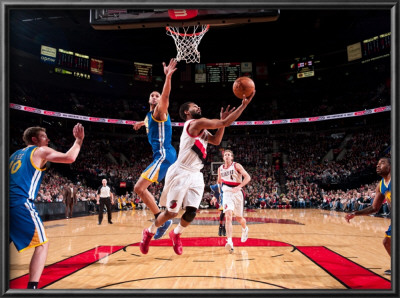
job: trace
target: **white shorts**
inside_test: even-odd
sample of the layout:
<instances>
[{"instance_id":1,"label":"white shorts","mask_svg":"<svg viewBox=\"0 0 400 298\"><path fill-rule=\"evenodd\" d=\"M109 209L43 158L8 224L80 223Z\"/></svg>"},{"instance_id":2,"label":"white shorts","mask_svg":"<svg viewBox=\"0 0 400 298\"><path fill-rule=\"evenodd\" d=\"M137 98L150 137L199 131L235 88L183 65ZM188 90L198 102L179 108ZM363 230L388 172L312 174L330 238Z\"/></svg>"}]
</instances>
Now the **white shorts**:
<instances>
[{"instance_id":1,"label":"white shorts","mask_svg":"<svg viewBox=\"0 0 400 298\"><path fill-rule=\"evenodd\" d=\"M233 211L234 215L243 217L243 214L244 197L242 191L239 191L235 193L232 191L234 187L230 187L223 184L222 188L223 194L223 211L224 213L229 210Z\"/></svg>"},{"instance_id":2,"label":"white shorts","mask_svg":"<svg viewBox=\"0 0 400 298\"><path fill-rule=\"evenodd\" d=\"M175 162L168 170L166 175L164 188L160 200L160 205L167 208L169 212L177 213L183 205L185 207L190 206L198 209L203 196L205 184L204 183L203 173L198 170L192 171L182 167Z\"/></svg>"}]
</instances>

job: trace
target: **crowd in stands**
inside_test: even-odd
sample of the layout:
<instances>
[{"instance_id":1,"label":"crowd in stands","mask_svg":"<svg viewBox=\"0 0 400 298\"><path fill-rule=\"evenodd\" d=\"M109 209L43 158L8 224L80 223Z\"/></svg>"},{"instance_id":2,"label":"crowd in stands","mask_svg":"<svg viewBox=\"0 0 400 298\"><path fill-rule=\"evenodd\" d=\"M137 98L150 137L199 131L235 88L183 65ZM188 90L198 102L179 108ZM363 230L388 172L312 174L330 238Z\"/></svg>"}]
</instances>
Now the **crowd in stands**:
<instances>
[{"instance_id":1,"label":"crowd in stands","mask_svg":"<svg viewBox=\"0 0 400 298\"><path fill-rule=\"evenodd\" d=\"M245 209L317 208L341 211L351 211L360 209L371 204L374 196L376 181L356 188L347 190L335 189L324 189L327 181L340 183L344 178L361 173L366 169L374 170L378 158L389 148L390 135L387 130L379 128L352 132L347 139L322 133L305 137L301 135L288 138L263 138L227 135L220 146L209 146L208 158L203 171L206 186L216 183L217 176L212 174L218 164L211 168L211 162L222 162L222 149L228 148L234 151L234 160L242 164L252 177L252 182L246 187ZM70 169L79 177L72 182L78 187L78 201L88 201L92 205L91 211L96 211L95 200L97 186L99 186L101 179L106 178L115 188L121 181L135 183L143 170L151 161L152 155L150 146L145 137L136 136L131 138L86 138L84 146L86 146ZM71 181L50 167L44 179L37 200L39 202L62 202L62 188ZM147 208L134 191L127 191L122 194L122 188L116 195L115 209L124 210ZM334 160L339 156L334 154L332 160L324 159L329 151L341 146L347 150L341 159ZM206 189L200 208L217 208L211 202L212 194ZM72 140L65 138L56 138L53 142L58 149L67 149ZM158 202L163 188L163 182L149 186L149 191L153 193ZM380 213L389 214L386 202ZM86 181L97 181L98 185L89 187ZM278 147L279 154L271 153L273 147Z\"/></svg>"},{"instance_id":2,"label":"crowd in stands","mask_svg":"<svg viewBox=\"0 0 400 298\"><path fill-rule=\"evenodd\" d=\"M340 190L334 190L328 191L323 194L323 201L319 208L329 210L349 212L360 210L372 205L375 197L375 189L378 182L360 186L359 188L346 191ZM381 208L378 213L385 216L389 215L390 211L389 206L387 201L385 200Z\"/></svg>"},{"instance_id":3,"label":"crowd in stands","mask_svg":"<svg viewBox=\"0 0 400 298\"><path fill-rule=\"evenodd\" d=\"M234 160L242 164L252 177L252 181L245 189L246 194L245 207L250 209L317 208L341 211L355 210L372 204L377 179L362 184L360 177L370 177L380 156L390 154L390 126L367 128L361 126L363 130L337 130L336 134L324 131L323 127L335 127L334 121L322 121L314 126L302 126L302 124L275 126L269 130L261 126L254 126L249 129L227 129L221 146L209 146L207 159L203 172L206 186L216 183L212 162L222 162L222 150L229 147L234 153ZM83 147L75 163L71 164L67 172L52 167L46 172L37 198L37 202L62 202L62 188L71 182L78 188L78 200L89 202L94 213L96 191L104 177L117 191L116 209L124 210L146 208L142 201L132 190L141 173L152 162L152 152L143 128L137 132L131 130L129 137L117 135L103 135L90 123L92 131L88 129ZM317 84L307 84L307 80L299 80L294 84L286 82L272 82L268 87L256 81L257 95L242 115L239 120L271 120L317 116L357 111L390 105L390 77L387 70L378 72L372 67L365 71L359 71L358 77L341 81L341 84L332 84L326 79ZM143 120L149 109L148 98L151 91L161 89L161 85L135 82L135 86L126 88L112 88L106 83L76 81L76 84L65 84L66 77L53 75L52 79L36 82L32 78L22 79L14 73L10 86L10 102L52 111L112 119ZM203 116L218 118L221 107L233 103L239 105L239 101L234 97L229 86L208 85L204 88L198 84L182 85L178 88L173 87L169 112L173 122L182 122L178 114L180 103L192 100L201 106ZM71 130L63 130L59 126L50 128L49 136L53 147L64 152L69 149L73 141ZM10 128L10 153L24 146L21 141L22 132L27 127L26 122L16 126L16 116ZM163 187L163 182L149 186L149 191L159 200ZM202 208L216 208L210 202L212 196L209 191L205 191ZM173 138L174 146L178 148L181 129L174 127ZM35 123L30 122L28 126L38 125L46 126L43 122L51 117L42 116L41 120ZM278 131L290 130L290 134L280 137ZM127 183L129 191L119 187L121 182ZM115 130L118 125L102 124ZM40 117L33 112L28 118ZM389 213L386 204L382 213ZM346 120L334 120L343 125ZM188 98L188 88L192 97ZM12 69L17 73L19 68Z\"/></svg>"}]
</instances>

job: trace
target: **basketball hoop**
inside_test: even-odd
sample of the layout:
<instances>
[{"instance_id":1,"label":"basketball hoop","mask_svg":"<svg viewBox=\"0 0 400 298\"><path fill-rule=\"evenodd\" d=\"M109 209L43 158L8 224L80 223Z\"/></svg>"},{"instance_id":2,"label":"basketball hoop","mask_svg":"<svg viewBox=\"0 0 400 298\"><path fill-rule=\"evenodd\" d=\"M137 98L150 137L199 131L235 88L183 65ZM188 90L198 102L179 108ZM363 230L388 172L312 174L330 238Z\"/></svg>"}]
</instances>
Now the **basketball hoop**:
<instances>
[{"instance_id":1,"label":"basketball hoop","mask_svg":"<svg viewBox=\"0 0 400 298\"><path fill-rule=\"evenodd\" d=\"M178 27L166 26L166 34L173 37L177 50L177 55L176 59L179 63L179 61L184 60L188 63L200 63L200 53L198 50L198 46L201 40L204 35L209 29L209 25L196 25L191 27ZM181 30L182 32L178 31Z\"/></svg>"}]
</instances>

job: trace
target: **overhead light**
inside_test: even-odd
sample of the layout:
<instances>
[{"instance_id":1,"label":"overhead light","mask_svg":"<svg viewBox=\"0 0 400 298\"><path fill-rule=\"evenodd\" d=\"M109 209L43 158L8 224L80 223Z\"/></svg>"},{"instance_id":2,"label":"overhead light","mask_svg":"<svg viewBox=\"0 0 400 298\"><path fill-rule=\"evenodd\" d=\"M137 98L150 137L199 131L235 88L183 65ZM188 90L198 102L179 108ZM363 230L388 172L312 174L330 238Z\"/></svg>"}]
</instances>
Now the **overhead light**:
<instances>
[{"instance_id":1,"label":"overhead light","mask_svg":"<svg viewBox=\"0 0 400 298\"><path fill-rule=\"evenodd\" d=\"M42 18L34 18L30 19L25 19L21 21L26 22L35 21L42 20Z\"/></svg>"}]
</instances>

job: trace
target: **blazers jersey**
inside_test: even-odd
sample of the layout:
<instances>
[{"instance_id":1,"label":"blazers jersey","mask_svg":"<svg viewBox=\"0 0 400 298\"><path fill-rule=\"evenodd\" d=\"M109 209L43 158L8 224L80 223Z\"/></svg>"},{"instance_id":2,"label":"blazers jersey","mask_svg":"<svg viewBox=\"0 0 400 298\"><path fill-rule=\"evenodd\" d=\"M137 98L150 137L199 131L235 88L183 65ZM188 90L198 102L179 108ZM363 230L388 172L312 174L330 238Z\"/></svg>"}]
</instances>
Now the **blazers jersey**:
<instances>
[{"instance_id":1,"label":"blazers jersey","mask_svg":"<svg viewBox=\"0 0 400 298\"><path fill-rule=\"evenodd\" d=\"M219 169L220 171L220 176L223 184L230 186L234 186L241 185L239 184L243 181L242 174L237 171L236 168L236 164L237 163L233 162L232 163L229 167L225 168L225 164L222 164Z\"/></svg>"},{"instance_id":2,"label":"blazers jersey","mask_svg":"<svg viewBox=\"0 0 400 298\"><path fill-rule=\"evenodd\" d=\"M14 207L20 203L24 204L27 199L33 200L36 198L42 179L45 168L41 169L33 163L32 158L33 154L38 147L36 146L29 146L19 150L10 156L9 161L9 174L10 180L9 187L10 207Z\"/></svg>"},{"instance_id":3,"label":"blazers jersey","mask_svg":"<svg viewBox=\"0 0 400 298\"><path fill-rule=\"evenodd\" d=\"M206 130L204 130L197 136L193 136L189 134L188 129L191 122L196 120L192 119L185 122L180 140L179 152L177 162L178 163L186 168L200 171L204 167L204 163L206 160L207 155L207 151L208 137L210 133Z\"/></svg>"},{"instance_id":4,"label":"blazers jersey","mask_svg":"<svg viewBox=\"0 0 400 298\"><path fill-rule=\"evenodd\" d=\"M384 178L383 177L379 184L379 189L382 194L385 198L388 203L388 204L391 208L391 179L388 184L385 184Z\"/></svg>"}]
</instances>

